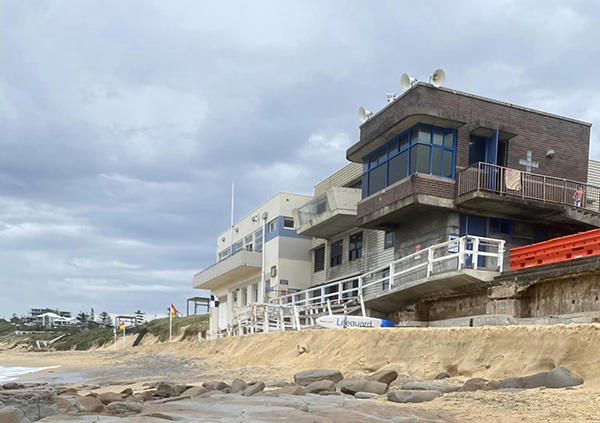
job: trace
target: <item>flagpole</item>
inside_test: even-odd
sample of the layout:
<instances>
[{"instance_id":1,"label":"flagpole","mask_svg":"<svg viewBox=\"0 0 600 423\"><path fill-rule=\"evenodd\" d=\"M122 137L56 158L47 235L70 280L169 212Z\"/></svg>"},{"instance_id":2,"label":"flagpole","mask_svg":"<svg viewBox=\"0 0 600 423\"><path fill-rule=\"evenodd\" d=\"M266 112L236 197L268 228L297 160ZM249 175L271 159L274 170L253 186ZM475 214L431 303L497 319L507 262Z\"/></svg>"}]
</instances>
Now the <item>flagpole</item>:
<instances>
[{"instance_id":1,"label":"flagpole","mask_svg":"<svg viewBox=\"0 0 600 423\"><path fill-rule=\"evenodd\" d=\"M125 325L123 325L123 347L126 348L125 338L126 332Z\"/></svg>"},{"instance_id":2,"label":"flagpole","mask_svg":"<svg viewBox=\"0 0 600 423\"><path fill-rule=\"evenodd\" d=\"M114 339L114 349L116 352L117 346L117 335L116 320L115 322L115 326L113 327Z\"/></svg>"},{"instance_id":3,"label":"flagpole","mask_svg":"<svg viewBox=\"0 0 600 423\"><path fill-rule=\"evenodd\" d=\"M173 314L172 309L171 307L169 310L169 316L170 320L169 325L169 342L172 343L172 318Z\"/></svg>"}]
</instances>

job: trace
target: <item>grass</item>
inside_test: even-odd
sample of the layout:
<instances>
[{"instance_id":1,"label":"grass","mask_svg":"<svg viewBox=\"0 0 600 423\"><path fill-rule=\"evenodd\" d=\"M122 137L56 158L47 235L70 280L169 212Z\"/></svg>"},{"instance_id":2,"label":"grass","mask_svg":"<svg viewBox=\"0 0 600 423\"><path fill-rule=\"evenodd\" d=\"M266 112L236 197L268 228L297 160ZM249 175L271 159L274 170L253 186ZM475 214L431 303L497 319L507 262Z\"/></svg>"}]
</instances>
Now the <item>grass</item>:
<instances>
[{"instance_id":1,"label":"grass","mask_svg":"<svg viewBox=\"0 0 600 423\"><path fill-rule=\"evenodd\" d=\"M6 320L4 319L0 319L0 336L9 334L16 330L16 327Z\"/></svg>"},{"instance_id":2,"label":"grass","mask_svg":"<svg viewBox=\"0 0 600 423\"><path fill-rule=\"evenodd\" d=\"M177 334L180 329L185 328L182 339L183 340L195 337L202 331L208 329L208 315L195 315L191 316L173 318L173 335ZM140 326L139 328L146 327L149 333L158 337L159 341L163 342L169 340L169 318L157 319Z\"/></svg>"}]
</instances>

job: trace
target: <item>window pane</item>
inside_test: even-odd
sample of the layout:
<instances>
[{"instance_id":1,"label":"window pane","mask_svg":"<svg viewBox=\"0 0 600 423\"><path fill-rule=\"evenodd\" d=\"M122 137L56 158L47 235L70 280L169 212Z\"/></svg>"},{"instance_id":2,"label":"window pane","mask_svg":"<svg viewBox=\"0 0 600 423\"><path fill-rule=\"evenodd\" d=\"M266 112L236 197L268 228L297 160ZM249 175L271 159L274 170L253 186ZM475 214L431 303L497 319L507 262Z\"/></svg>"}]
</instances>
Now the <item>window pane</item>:
<instances>
[{"instance_id":1,"label":"window pane","mask_svg":"<svg viewBox=\"0 0 600 423\"><path fill-rule=\"evenodd\" d=\"M373 153L369 158L369 168L376 166L377 162L377 153Z\"/></svg>"},{"instance_id":2,"label":"window pane","mask_svg":"<svg viewBox=\"0 0 600 423\"><path fill-rule=\"evenodd\" d=\"M370 171L369 176L369 187L368 194L370 195L375 193L385 188L385 176L386 165L380 165L380 166Z\"/></svg>"},{"instance_id":3,"label":"window pane","mask_svg":"<svg viewBox=\"0 0 600 423\"><path fill-rule=\"evenodd\" d=\"M434 130L433 137L433 143L437 145L443 145L444 139L444 134L442 131L438 130Z\"/></svg>"},{"instance_id":4,"label":"window pane","mask_svg":"<svg viewBox=\"0 0 600 423\"><path fill-rule=\"evenodd\" d=\"M314 272L316 272L324 270L325 251L325 247L320 247L314 251Z\"/></svg>"},{"instance_id":5,"label":"window pane","mask_svg":"<svg viewBox=\"0 0 600 423\"><path fill-rule=\"evenodd\" d=\"M291 217L284 217L283 227L289 229L294 229L294 219Z\"/></svg>"},{"instance_id":6,"label":"window pane","mask_svg":"<svg viewBox=\"0 0 600 423\"><path fill-rule=\"evenodd\" d=\"M451 151L444 151L443 160L443 176L451 178L452 176L453 169L452 164L453 152Z\"/></svg>"},{"instance_id":7,"label":"window pane","mask_svg":"<svg viewBox=\"0 0 600 423\"><path fill-rule=\"evenodd\" d=\"M367 182L367 174L366 174L362 176L362 198L366 198L368 196L367 187L368 187Z\"/></svg>"},{"instance_id":8,"label":"window pane","mask_svg":"<svg viewBox=\"0 0 600 423\"><path fill-rule=\"evenodd\" d=\"M410 175L417 172L422 173L429 173L430 146L422 145L421 144L411 147L410 168Z\"/></svg>"},{"instance_id":9,"label":"window pane","mask_svg":"<svg viewBox=\"0 0 600 423\"><path fill-rule=\"evenodd\" d=\"M395 232L386 232L385 234L384 245L384 249L392 248L394 245L395 236Z\"/></svg>"},{"instance_id":10,"label":"window pane","mask_svg":"<svg viewBox=\"0 0 600 423\"><path fill-rule=\"evenodd\" d=\"M406 134L401 137L400 138L400 151L401 151L407 148L409 144L409 136L410 135Z\"/></svg>"},{"instance_id":11,"label":"window pane","mask_svg":"<svg viewBox=\"0 0 600 423\"><path fill-rule=\"evenodd\" d=\"M452 133L446 133L444 137L444 146L452 148L454 145L454 134Z\"/></svg>"},{"instance_id":12,"label":"window pane","mask_svg":"<svg viewBox=\"0 0 600 423\"><path fill-rule=\"evenodd\" d=\"M407 176L407 164L408 151L406 151L389 160L388 181L388 186L402 179Z\"/></svg>"},{"instance_id":13,"label":"window pane","mask_svg":"<svg viewBox=\"0 0 600 423\"><path fill-rule=\"evenodd\" d=\"M442 154L444 151L440 148L433 148L432 155L432 169L431 174L436 175L442 176Z\"/></svg>"},{"instance_id":14,"label":"window pane","mask_svg":"<svg viewBox=\"0 0 600 423\"><path fill-rule=\"evenodd\" d=\"M378 164L380 164L386 161L387 157L387 147L385 146L378 150Z\"/></svg>"},{"instance_id":15,"label":"window pane","mask_svg":"<svg viewBox=\"0 0 600 423\"><path fill-rule=\"evenodd\" d=\"M431 135L429 127L419 126L415 128L413 128L411 136L411 144L414 144L418 142L421 143L425 143L429 144L431 141Z\"/></svg>"},{"instance_id":16,"label":"window pane","mask_svg":"<svg viewBox=\"0 0 600 423\"><path fill-rule=\"evenodd\" d=\"M398 141L396 138L389 143L389 155L391 156L396 153L397 153L398 145Z\"/></svg>"}]
</instances>

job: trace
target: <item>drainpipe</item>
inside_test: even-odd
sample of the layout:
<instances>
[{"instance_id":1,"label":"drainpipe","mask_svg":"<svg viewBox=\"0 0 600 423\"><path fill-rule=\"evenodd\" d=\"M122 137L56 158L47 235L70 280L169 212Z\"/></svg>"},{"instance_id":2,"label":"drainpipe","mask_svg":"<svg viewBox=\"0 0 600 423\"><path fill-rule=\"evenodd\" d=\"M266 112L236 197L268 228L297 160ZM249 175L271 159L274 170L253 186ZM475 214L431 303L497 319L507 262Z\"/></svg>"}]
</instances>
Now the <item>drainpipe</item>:
<instances>
[{"instance_id":1,"label":"drainpipe","mask_svg":"<svg viewBox=\"0 0 600 423\"><path fill-rule=\"evenodd\" d=\"M259 295L257 299L260 302L265 302L265 262L266 254L265 256L266 246L266 223L268 216L268 212L263 212L262 216L263 224L262 233L263 231L263 240L262 257L261 274L261 278Z\"/></svg>"}]
</instances>

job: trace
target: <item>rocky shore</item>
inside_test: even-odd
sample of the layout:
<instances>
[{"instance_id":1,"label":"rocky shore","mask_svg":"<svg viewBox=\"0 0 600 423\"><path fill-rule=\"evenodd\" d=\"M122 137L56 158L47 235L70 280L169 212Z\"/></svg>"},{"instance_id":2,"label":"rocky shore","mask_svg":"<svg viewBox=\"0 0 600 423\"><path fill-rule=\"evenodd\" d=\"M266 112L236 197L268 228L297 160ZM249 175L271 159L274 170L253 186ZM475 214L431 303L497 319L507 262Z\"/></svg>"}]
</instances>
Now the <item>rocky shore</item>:
<instances>
[{"instance_id":1,"label":"rocky shore","mask_svg":"<svg viewBox=\"0 0 600 423\"><path fill-rule=\"evenodd\" d=\"M322 423L385 422L454 422L454 417L448 411L423 409L414 404L432 401L436 398L463 392L493 391L500 395L538 388L568 388L583 384L583 379L562 366L549 371L522 377L510 377L502 380L470 379L463 383L456 382L446 373L439 373L434 380L412 380L406 375L383 369L361 378L347 378L338 370L319 369L300 372L294 375L293 381L247 381L237 378L229 383L217 380L194 384L167 382L146 383L134 389L125 386L131 382L107 382L69 387L44 383L4 383L0 390L0 423L61 422L135 422L156 423L168 421L193 422L262 422L295 421Z\"/></svg>"}]
</instances>

